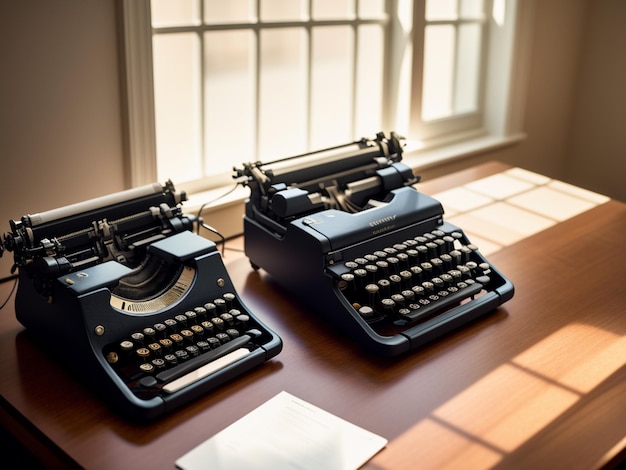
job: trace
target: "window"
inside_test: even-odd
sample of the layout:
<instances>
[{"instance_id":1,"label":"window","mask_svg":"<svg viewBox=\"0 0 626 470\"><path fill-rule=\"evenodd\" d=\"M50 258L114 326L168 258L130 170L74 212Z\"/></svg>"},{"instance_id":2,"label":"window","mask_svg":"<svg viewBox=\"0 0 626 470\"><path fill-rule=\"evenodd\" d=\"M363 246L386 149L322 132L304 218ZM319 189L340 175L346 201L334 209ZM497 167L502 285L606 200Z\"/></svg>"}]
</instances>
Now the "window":
<instances>
[{"instance_id":1,"label":"window","mask_svg":"<svg viewBox=\"0 0 626 470\"><path fill-rule=\"evenodd\" d=\"M394 130L423 145L457 136L475 136L485 132L496 108L505 113L508 87L493 87L498 96L485 92L488 80L508 81L505 72L511 68L495 59L493 41L503 42L494 29L495 12L503 17L506 6L510 23L513 0L232 0L127 0L123 2L128 89L130 164L133 185L170 178L191 192L229 183L232 167L246 161L271 160L347 142L382 131Z\"/></svg>"}]
</instances>

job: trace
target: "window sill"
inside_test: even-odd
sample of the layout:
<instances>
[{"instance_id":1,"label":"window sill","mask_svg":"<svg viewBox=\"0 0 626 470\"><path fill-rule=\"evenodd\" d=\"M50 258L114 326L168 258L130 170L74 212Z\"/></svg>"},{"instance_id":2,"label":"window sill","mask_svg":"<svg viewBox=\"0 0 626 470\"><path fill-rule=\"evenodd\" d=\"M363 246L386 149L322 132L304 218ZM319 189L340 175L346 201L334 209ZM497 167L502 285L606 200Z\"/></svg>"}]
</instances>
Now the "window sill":
<instances>
[{"instance_id":1,"label":"window sill","mask_svg":"<svg viewBox=\"0 0 626 470\"><path fill-rule=\"evenodd\" d=\"M237 185L233 179L233 184L220 187L211 190L189 194L183 208L185 213L198 215L198 211L202 208L202 217L205 223L216 229L225 239L243 234L243 215L245 211L244 203L249 195L249 188ZM407 142L402 161L413 169L415 173L449 163L458 161L488 152L514 145L525 139L525 134L517 134L512 136L500 137L484 136L459 142L425 148L419 142L411 141ZM207 231L200 231L210 239L218 239Z\"/></svg>"}]
</instances>

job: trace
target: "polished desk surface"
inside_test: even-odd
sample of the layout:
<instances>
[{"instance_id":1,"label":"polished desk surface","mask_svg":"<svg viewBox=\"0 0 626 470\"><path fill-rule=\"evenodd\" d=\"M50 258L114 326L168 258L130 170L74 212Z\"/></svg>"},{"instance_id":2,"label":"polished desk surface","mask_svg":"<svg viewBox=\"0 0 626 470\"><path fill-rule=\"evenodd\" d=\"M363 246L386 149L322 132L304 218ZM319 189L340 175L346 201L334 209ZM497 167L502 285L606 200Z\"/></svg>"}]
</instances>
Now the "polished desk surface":
<instances>
[{"instance_id":1,"label":"polished desk surface","mask_svg":"<svg viewBox=\"0 0 626 470\"><path fill-rule=\"evenodd\" d=\"M515 283L515 297L489 316L425 348L392 360L370 356L311 316L273 284L263 271L255 272L241 252L241 238L227 244L225 263L237 288L248 307L269 324L284 340L284 350L273 360L166 417L148 425L131 424L110 410L102 400L34 344L15 319L11 301L0 314L0 419L23 442L50 466L75 464L88 468L173 468L176 459L283 390L389 439L389 444L365 466L374 469L423 468L590 468L614 465L616 453L623 457L626 433L626 296L624 287L626 252L621 245L626 231L626 204L610 201L489 255L488 260ZM430 195L507 169L501 164L491 163L418 185L420 190ZM0 284L0 300L7 297L12 283Z\"/></svg>"}]
</instances>

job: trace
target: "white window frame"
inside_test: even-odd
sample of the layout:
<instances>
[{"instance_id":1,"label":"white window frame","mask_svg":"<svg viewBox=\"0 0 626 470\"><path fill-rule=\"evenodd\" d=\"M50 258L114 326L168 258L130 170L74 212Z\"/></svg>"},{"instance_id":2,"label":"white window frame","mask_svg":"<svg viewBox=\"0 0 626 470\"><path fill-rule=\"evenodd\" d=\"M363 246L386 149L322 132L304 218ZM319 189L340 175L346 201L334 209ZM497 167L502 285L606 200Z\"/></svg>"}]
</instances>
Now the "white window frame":
<instances>
[{"instance_id":1,"label":"white window frame","mask_svg":"<svg viewBox=\"0 0 626 470\"><path fill-rule=\"evenodd\" d=\"M488 16L488 35L483 52L486 58L483 80L484 105L480 113L461 120L454 118L436 123L438 128L436 132L429 131L416 113L420 113L421 80L412 80L410 119L404 161L417 171L448 161L461 158L520 141L524 136L522 128L526 83L526 73L531 32L533 0L492 0L488 2L492 9ZM128 165L131 183L134 187L156 181L156 146L152 73L152 31L149 0L121 0L121 9L124 55L123 72L126 78L127 143ZM423 44L423 37L414 37L423 33L424 0L415 0L414 6L413 44ZM421 47L412 47L412 75L421 74L422 51ZM394 41L412 40L408 33L396 29L395 37L387 40ZM389 114L397 111L392 106L381 121L386 124L391 121ZM200 187L185 187L188 193L200 191ZM399 58L392 58L392 67L400 67ZM396 129L380 129L390 131Z\"/></svg>"}]
</instances>

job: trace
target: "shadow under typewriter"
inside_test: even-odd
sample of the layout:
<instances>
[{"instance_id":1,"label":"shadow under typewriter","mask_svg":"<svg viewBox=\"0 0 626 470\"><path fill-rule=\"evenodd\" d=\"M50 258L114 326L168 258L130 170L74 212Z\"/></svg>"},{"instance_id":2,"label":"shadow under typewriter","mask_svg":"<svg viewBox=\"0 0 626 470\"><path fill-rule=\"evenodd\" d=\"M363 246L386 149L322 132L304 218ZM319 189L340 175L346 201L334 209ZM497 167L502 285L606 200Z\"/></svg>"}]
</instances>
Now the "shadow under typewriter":
<instances>
[{"instance_id":1,"label":"shadow under typewriter","mask_svg":"<svg viewBox=\"0 0 626 470\"><path fill-rule=\"evenodd\" d=\"M179 203L186 198L168 182L165 186L153 185L132 190L12 221L12 232L5 235L4 244L14 255L19 271L19 284L15 306L17 318L35 338L89 382L125 416L140 419L155 418L180 406L276 356L282 349L282 340L246 308L235 289L214 243L191 232L194 219L183 214Z\"/></svg>"},{"instance_id":2,"label":"shadow under typewriter","mask_svg":"<svg viewBox=\"0 0 626 470\"><path fill-rule=\"evenodd\" d=\"M335 325L362 346L380 356L395 356L417 348L495 309L514 295L513 284L493 267L470 241L461 228L444 221L442 206L438 201L417 191L412 185L418 182L409 167L401 163L402 147L400 138L392 133L389 138L382 133L372 140L367 139L305 155L264 163L245 164L236 177L245 177L251 192L244 219L245 251L255 269L263 268L280 284L300 299L317 315Z\"/></svg>"}]
</instances>

